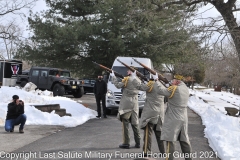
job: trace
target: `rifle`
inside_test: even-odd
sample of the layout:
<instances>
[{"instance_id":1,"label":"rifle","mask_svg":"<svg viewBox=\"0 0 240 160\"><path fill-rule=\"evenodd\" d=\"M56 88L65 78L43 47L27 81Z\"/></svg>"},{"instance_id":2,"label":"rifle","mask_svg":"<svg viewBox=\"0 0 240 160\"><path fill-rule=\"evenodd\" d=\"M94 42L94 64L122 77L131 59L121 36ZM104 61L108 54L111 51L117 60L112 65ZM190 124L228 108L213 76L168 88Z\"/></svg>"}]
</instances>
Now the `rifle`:
<instances>
[{"instance_id":1,"label":"rifle","mask_svg":"<svg viewBox=\"0 0 240 160\"><path fill-rule=\"evenodd\" d=\"M114 72L115 76L119 77L123 79L124 77L122 75L115 71L103 65L97 63L93 61L92 61L94 64L107 71L111 73Z\"/></svg>"},{"instance_id":2,"label":"rifle","mask_svg":"<svg viewBox=\"0 0 240 160\"><path fill-rule=\"evenodd\" d=\"M150 68L140 62L134 58L133 59L133 60L143 67L150 72L150 73L155 75L157 73L159 78L159 80L160 80L166 83L166 84L170 82L164 77L160 74Z\"/></svg>"},{"instance_id":3,"label":"rifle","mask_svg":"<svg viewBox=\"0 0 240 160\"><path fill-rule=\"evenodd\" d=\"M143 74L136 70L136 75L142 79L146 81L148 81L148 80ZM129 66L118 59L116 60L118 61L123 65L133 72L135 71L135 69Z\"/></svg>"}]
</instances>

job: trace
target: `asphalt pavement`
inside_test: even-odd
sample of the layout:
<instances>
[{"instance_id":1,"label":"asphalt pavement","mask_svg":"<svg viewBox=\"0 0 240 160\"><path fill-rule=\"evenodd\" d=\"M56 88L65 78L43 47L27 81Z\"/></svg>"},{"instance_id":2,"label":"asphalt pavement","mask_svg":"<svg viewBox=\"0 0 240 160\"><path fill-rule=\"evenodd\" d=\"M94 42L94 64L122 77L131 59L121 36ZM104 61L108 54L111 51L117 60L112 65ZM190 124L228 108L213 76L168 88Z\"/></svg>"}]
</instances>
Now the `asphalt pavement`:
<instances>
[{"instance_id":1,"label":"asphalt pavement","mask_svg":"<svg viewBox=\"0 0 240 160\"><path fill-rule=\"evenodd\" d=\"M117 146L122 143L122 123L116 119L116 114L108 115L108 118L92 119L81 125L73 128L65 128L61 126L26 126L24 135L17 132L13 133L6 133L3 127L0 127L0 159L78 159L87 159L91 160L102 159L143 159L142 148L134 148L135 143L132 130L130 125L131 142L130 145L130 149L121 149ZM195 160L206 159L217 160L216 155L213 150L209 146L208 141L204 136L204 127L202 124L201 118L191 110L188 108L189 126L189 135L193 153L193 159ZM81 100L84 105L92 109L96 110L95 99L93 95L89 94L82 96L82 98L73 100ZM158 153L157 143L154 135L152 145L152 159L164 159L164 155ZM176 148L177 152L175 160L183 160L179 144L178 143ZM143 130L140 130L142 139L143 136Z\"/></svg>"}]
</instances>

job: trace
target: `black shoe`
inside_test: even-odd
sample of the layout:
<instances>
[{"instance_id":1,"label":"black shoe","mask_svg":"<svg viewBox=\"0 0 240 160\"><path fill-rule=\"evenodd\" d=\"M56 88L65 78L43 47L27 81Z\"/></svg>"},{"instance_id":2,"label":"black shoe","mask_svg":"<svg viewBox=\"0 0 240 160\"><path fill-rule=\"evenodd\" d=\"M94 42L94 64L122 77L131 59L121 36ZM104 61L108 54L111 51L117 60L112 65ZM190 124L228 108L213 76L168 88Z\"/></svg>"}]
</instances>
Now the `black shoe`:
<instances>
[{"instance_id":1,"label":"black shoe","mask_svg":"<svg viewBox=\"0 0 240 160\"><path fill-rule=\"evenodd\" d=\"M14 125L11 130L10 131L10 132L14 132Z\"/></svg>"},{"instance_id":2,"label":"black shoe","mask_svg":"<svg viewBox=\"0 0 240 160\"><path fill-rule=\"evenodd\" d=\"M120 147L119 148L129 149L129 146L131 145L127 144L122 144L118 146Z\"/></svg>"},{"instance_id":3,"label":"black shoe","mask_svg":"<svg viewBox=\"0 0 240 160\"><path fill-rule=\"evenodd\" d=\"M145 152L143 156L146 157L150 157L152 156L146 153Z\"/></svg>"},{"instance_id":4,"label":"black shoe","mask_svg":"<svg viewBox=\"0 0 240 160\"><path fill-rule=\"evenodd\" d=\"M24 133L24 131L23 130L19 130L19 133Z\"/></svg>"},{"instance_id":5,"label":"black shoe","mask_svg":"<svg viewBox=\"0 0 240 160\"><path fill-rule=\"evenodd\" d=\"M135 144L135 148L140 148L140 144Z\"/></svg>"},{"instance_id":6,"label":"black shoe","mask_svg":"<svg viewBox=\"0 0 240 160\"><path fill-rule=\"evenodd\" d=\"M106 114L104 117L105 118L107 118Z\"/></svg>"},{"instance_id":7,"label":"black shoe","mask_svg":"<svg viewBox=\"0 0 240 160\"><path fill-rule=\"evenodd\" d=\"M101 118L101 116L96 116L96 118Z\"/></svg>"}]
</instances>

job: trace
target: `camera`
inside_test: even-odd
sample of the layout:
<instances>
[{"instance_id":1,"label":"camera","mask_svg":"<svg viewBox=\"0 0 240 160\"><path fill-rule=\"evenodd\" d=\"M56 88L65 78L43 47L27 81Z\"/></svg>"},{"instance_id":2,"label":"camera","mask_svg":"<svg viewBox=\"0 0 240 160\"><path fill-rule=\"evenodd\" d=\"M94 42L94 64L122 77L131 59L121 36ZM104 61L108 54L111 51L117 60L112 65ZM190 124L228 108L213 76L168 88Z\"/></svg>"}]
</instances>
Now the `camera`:
<instances>
[{"instance_id":1,"label":"camera","mask_svg":"<svg viewBox=\"0 0 240 160\"><path fill-rule=\"evenodd\" d=\"M21 100L19 100L19 104L23 105L24 102Z\"/></svg>"}]
</instances>

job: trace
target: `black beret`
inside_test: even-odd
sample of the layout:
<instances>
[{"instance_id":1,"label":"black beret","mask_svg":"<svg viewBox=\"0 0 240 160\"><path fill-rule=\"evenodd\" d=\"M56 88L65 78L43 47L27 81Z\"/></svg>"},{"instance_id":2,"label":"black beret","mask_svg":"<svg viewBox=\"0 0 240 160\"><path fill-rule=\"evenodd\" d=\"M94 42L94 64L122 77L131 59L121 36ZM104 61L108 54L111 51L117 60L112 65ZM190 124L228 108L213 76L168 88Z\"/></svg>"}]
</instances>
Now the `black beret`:
<instances>
[{"instance_id":1,"label":"black beret","mask_svg":"<svg viewBox=\"0 0 240 160\"><path fill-rule=\"evenodd\" d=\"M14 100L19 99L19 96L17 95L13 95L13 97L12 97Z\"/></svg>"}]
</instances>

